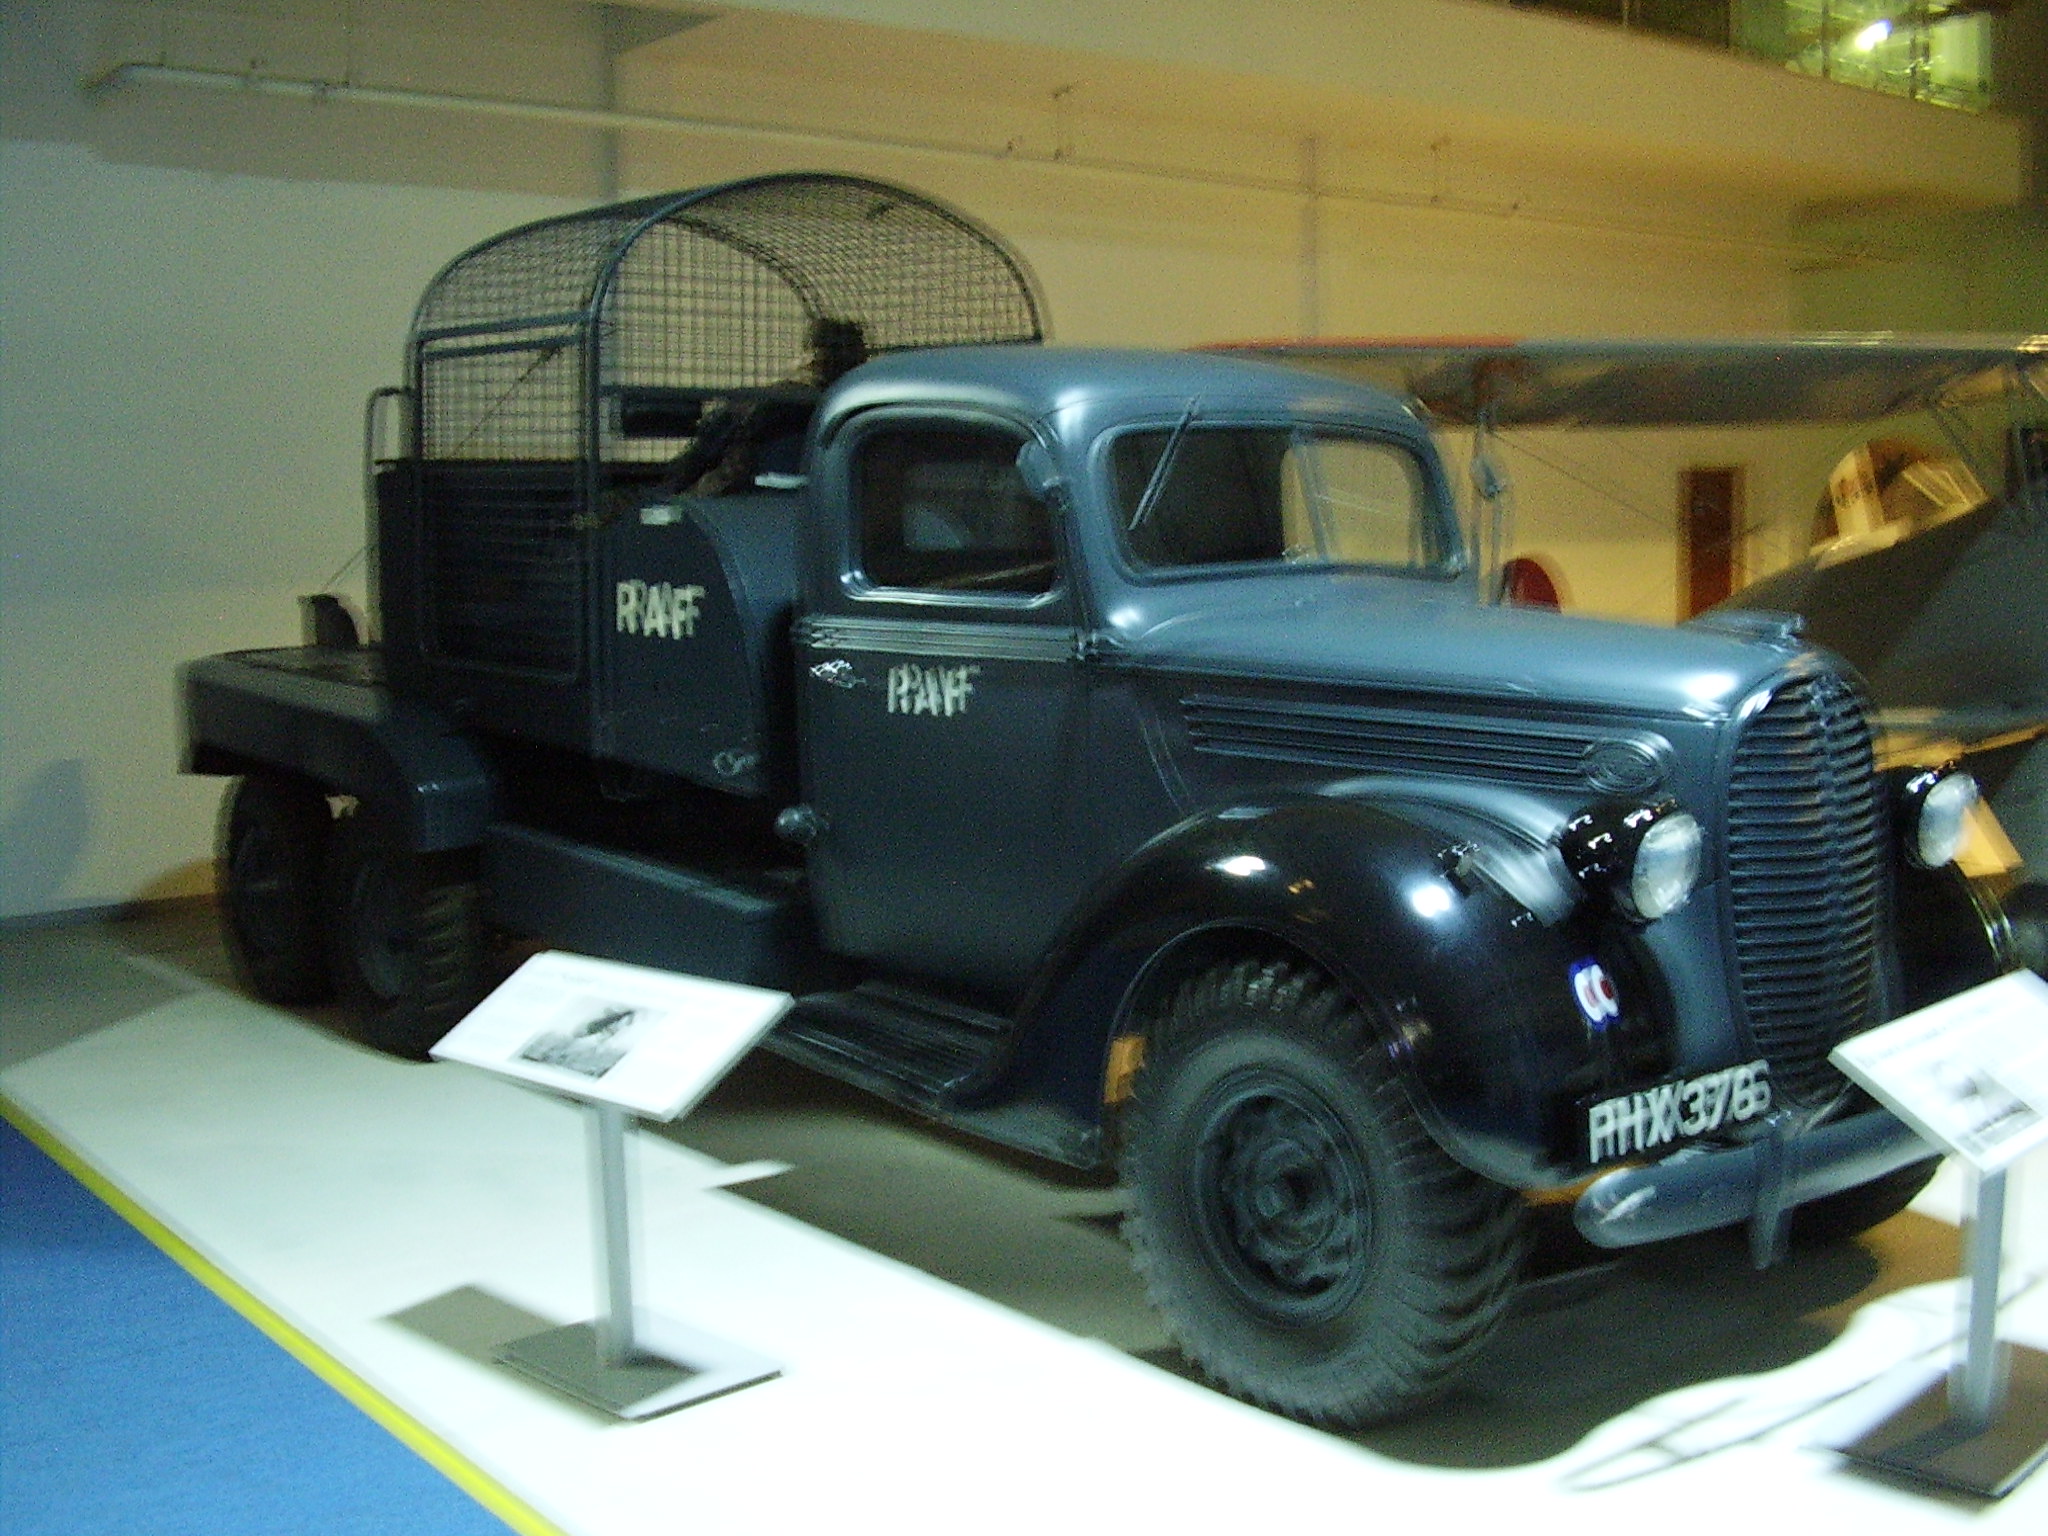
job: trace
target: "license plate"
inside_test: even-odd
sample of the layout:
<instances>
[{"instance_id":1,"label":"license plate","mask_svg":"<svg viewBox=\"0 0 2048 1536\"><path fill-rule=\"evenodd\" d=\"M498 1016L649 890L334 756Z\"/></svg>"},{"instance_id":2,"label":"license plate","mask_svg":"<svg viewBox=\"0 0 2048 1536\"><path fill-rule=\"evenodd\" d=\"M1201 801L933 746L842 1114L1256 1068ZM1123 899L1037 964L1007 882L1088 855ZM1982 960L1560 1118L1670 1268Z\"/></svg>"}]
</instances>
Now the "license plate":
<instances>
[{"instance_id":1,"label":"license plate","mask_svg":"<svg viewBox=\"0 0 2048 1536\"><path fill-rule=\"evenodd\" d=\"M1674 1079L1593 1103L1586 1110L1588 1163L1597 1165L1662 1149L1766 1114L1773 1102L1767 1061L1758 1060L1693 1077Z\"/></svg>"}]
</instances>

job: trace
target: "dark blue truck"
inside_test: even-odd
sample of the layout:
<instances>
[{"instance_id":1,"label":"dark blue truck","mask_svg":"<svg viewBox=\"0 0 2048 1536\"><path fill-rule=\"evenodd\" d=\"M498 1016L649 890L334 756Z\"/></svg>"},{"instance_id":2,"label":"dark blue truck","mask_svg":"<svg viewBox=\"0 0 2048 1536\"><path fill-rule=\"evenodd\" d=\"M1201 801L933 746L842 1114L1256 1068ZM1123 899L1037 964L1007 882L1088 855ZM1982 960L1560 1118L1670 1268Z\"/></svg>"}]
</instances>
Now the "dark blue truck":
<instances>
[{"instance_id":1,"label":"dark blue truck","mask_svg":"<svg viewBox=\"0 0 2048 1536\"><path fill-rule=\"evenodd\" d=\"M221 894L232 955L257 994L284 1003L340 994L385 1048L420 1056L477 998L488 932L790 991L800 1000L769 1047L951 1124L1071 1165L1121 1167L1137 1264L1185 1351L1230 1391L1313 1422L1359 1424L1427 1402L1481 1349L1515 1285L1531 1198L1574 1200L1578 1230L1605 1248L1745 1226L1762 1263L1795 1225L1854 1232L1898 1210L1933 1171L1932 1151L1828 1064L1837 1041L2011 966L2007 921L1949 862L1974 789L1952 771L1878 772L1857 681L1781 617L1737 614L1667 630L1485 602L1440 459L1412 410L1372 388L1227 356L1049 348L1029 275L987 231L907 190L839 176L790 174L602 208L508 232L451 262L419 305L404 384L372 401L373 643L326 607L312 645L205 658L183 669L188 770L234 778L222 821Z\"/></svg>"}]
</instances>

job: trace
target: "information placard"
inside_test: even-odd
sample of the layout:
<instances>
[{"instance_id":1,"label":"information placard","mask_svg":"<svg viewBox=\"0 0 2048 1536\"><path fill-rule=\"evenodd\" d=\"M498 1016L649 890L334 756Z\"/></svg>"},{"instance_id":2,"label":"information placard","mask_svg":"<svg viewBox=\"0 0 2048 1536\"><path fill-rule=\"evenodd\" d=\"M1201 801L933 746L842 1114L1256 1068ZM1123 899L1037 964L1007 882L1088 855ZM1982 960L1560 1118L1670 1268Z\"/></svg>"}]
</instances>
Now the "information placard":
<instances>
[{"instance_id":1,"label":"information placard","mask_svg":"<svg viewBox=\"0 0 2048 1536\"><path fill-rule=\"evenodd\" d=\"M785 993L552 951L531 957L433 1048L431 1055L526 1081L587 1102L615 1105L640 1117L669 1122L688 1110L792 1005Z\"/></svg>"},{"instance_id":2,"label":"information placard","mask_svg":"<svg viewBox=\"0 0 2048 1536\"><path fill-rule=\"evenodd\" d=\"M2048 982L2029 972L2014 972L1843 1042L1830 1059L1937 1147L1961 1157L1980 1173L1996 1172L2048 1141Z\"/></svg>"}]
</instances>

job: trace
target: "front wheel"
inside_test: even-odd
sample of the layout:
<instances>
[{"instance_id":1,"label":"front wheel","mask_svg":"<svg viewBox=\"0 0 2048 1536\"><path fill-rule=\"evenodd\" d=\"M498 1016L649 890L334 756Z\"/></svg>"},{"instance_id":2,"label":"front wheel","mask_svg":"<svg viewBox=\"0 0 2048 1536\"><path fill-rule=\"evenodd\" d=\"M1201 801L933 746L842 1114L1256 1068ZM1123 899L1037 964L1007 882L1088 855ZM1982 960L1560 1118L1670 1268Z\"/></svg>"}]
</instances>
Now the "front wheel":
<instances>
[{"instance_id":1,"label":"front wheel","mask_svg":"<svg viewBox=\"0 0 2048 1536\"><path fill-rule=\"evenodd\" d=\"M480 895L467 854L412 852L384 818L360 806L337 823L326 878L327 932L331 965L343 999L370 1043L392 1054L419 1059L469 1010L481 992L483 945Z\"/></svg>"},{"instance_id":2,"label":"front wheel","mask_svg":"<svg viewBox=\"0 0 2048 1536\"><path fill-rule=\"evenodd\" d=\"M1132 1203L1127 1232L1152 1299L1186 1354L1229 1392L1309 1422L1350 1427L1399 1415L1438 1396L1477 1354L1506 1310L1521 1254L1520 1202L1452 1161L1429 1136L1360 1012L1320 973L1285 962L1248 960L1208 971L1182 987L1152 1041L1136 1082L1125 1138L1124 1175Z\"/></svg>"}]
</instances>

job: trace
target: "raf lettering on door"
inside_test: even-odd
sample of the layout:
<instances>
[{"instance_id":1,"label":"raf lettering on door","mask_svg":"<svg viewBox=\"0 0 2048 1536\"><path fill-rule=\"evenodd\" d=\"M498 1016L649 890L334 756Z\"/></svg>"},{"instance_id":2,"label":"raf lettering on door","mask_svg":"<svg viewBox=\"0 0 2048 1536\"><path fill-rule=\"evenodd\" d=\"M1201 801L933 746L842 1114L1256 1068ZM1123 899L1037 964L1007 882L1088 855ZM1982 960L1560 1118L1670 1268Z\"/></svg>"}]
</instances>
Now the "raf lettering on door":
<instances>
[{"instance_id":1,"label":"raf lettering on door","mask_svg":"<svg viewBox=\"0 0 2048 1536\"><path fill-rule=\"evenodd\" d=\"M889 670L886 692L887 713L952 717L966 713L981 668L975 665L927 666L906 663L892 666Z\"/></svg>"}]
</instances>

